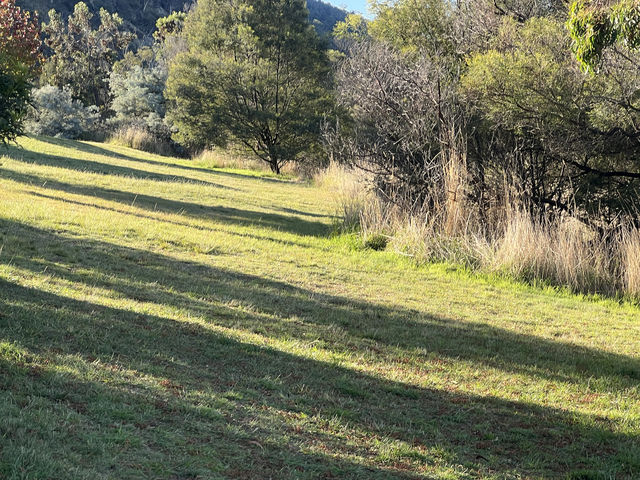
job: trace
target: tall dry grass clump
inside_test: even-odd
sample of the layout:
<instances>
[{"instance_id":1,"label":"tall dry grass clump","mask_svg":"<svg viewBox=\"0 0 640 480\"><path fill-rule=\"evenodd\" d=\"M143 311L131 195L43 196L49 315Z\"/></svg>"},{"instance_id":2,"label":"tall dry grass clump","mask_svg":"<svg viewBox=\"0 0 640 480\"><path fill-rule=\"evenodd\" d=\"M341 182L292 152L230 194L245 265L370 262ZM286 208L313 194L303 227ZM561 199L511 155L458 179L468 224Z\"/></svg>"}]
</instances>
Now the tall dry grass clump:
<instances>
[{"instance_id":1,"label":"tall dry grass clump","mask_svg":"<svg viewBox=\"0 0 640 480\"><path fill-rule=\"evenodd\" d=\"M138 150L165 156L170 156L175 153L169 142L156 137L146 129L135 126L129 126L118 129L109 139L109 143L124 146Z\"/></svg>"},{"instance_id":2,"label":"tall dry grass clump","mask_svg":"<svg viewBox=\"0 0 640 480\"><path fill-rule=\"evenodd\" d=\"M343 231L353 232L361 228L363 218L368 216L377 201L371 190L367 185L366 176L348 167L332 162L327 168L317 173L314 177L314 183L323 189L327 191L336 208L336 214L341 223L338 227Z\"/></svg>"},{"instance_id":3,"label":"tall dry grass clump","mask_svg":"<svg viewBox=\"0 0 640 480\"><path fill-rule=\"evenodd\" d=\"M441 206L434 210L417 209L409 213L390 202L380 198L370 186L370 179L360 171L334 164L315 176L316 183L329 191L336 204L337 214L341 219L340 231L358 231L365 246L389 248L418 262L452 262L481 272L495 273L530 282L543 282L568 288L574 292L625 295L640 299L640 229L627 227L621 234L604 236L578 220L569 216L553 220L535 218L527 211L507 201L492 225L480 224L458 195L445 195ZM447 186L452 187L464 171L451 171ZM462 186L458 183L455 192L461 192ZM383 236L385 241L376 241Z\"/></svg>"},{"instance_id":4,"label":"tall dry grass clump","mask_svg":"<svg viewBox=\"0 0 640 480\"><path fill-rule=\"evenodd\" d=\"M527 213L520 211L509 215L502 235L498 236L491 247L485 251L483 264L489 271L505 273L513 277L530 281L540 280L561 286L567 286L576 291L591 293L610 293L615 290L616 282L612 256L607 241L576 220L571 218L555 221L534 219Z\"/></svg>"},{"instance_id":5,"label":"tall dry grass clump","mask_svg":"<svg viewBox=\"0 0 640 480\"><path fill-rule=\"evenodd\" d=\"M467 193L468 177L466 143L460 141L461 136L456 134L456 131L452 128L448 133L447 143L448 147L442 150L443 160L444 197L445 197L443 229L445 233L450 236L458 236L464 233L468 225L469 213L467 202Z\"/></svg>"},{"instance_id":6,"label":"tall dry grass clump","mask_svg":"<svg viewBox=\"0 0 640 480\"><path fill-rule=\"evenodd\" d=\"M524 279L547 278L553 270L550 254L552 247L552 239L547 226L532 220L528 215L516 211L507 221L502 235L496 235L483 252L483 266L491 271L498 271L507 273L515 277Z\"/></svg>"},{"instance_id":7,"label":"tall dry grass clump","mask_svg":"<svg viewBox=\"0 0 640 480\"><path fill-rule=\"evenodd\" d=\"M446 230L452 225L446 221L452 217L419 213L403 217L397 217L389 244L396 252L410 256L420 263L429 262L449 262L473 268L478 265L479 255L479 250L476 237L472 235L461 234L449 235Z\"/></svg>"},{"instance_id":8,"label":"tall dry grass clump","mask_svg":"<svg viewBox=\"0 0 640 480\"><path fill-rule=\"evenodd\" d=\"M568 286L578 292L614 294L617 286L617 282L614 263L615 257L615 245L612 245L608 238L602 236L574 218L570 218L551 223L552 249L551 253L554 267L552 280L555 284ZM609 250L613 246L614 250Z\"/></svg>"},{"instance_id":9,"label":"tall dry grass clump","mask_svg":"<svg viewBox=\"0 0 640 480\"><path fill-rule=\"evenodd\" d=\"M640 230L636 227L625 229L621 235L619 243L620 247L621 267L624 290L630 297L640 298Z\"/></svg>"}]
</instances>

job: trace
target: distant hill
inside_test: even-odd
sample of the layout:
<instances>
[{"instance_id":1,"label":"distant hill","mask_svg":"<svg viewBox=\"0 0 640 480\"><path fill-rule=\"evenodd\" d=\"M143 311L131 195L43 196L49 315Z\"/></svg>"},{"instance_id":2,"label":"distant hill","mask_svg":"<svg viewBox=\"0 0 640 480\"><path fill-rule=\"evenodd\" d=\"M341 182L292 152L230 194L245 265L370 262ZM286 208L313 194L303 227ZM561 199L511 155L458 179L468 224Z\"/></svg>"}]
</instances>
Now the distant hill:
<instances>
[{"instance_id":1,"label":"distant hill","mask_svg":"<svg viewBox=\"0 0 640 480\"><path fill-rule=\"evenodd\" d=\"M307 0L307 5L309 12L310 20L320 35L329 34L333 31L335 24L341 21L344 21L348 12L342 9L320 0Z\"/></svg>"},{"instance_id":2,"label":"distant hill","mask_svg":"<svg viewBox=\"0 0 640 480\"><path fill-rule=\"evenodd\" d=\"M173 11L182 10L193 2L188 0L84 0L95 13L104 6L109 12L117 12L125 21L130 28L141 36L147 35L153 32L155 28L155 23L158 18L165 16ZM320 0L308 0L308 7L310 14L310 21L315 26L318 33L322 35L330 33L337 22L343 20L348 12ZM59 11L65 16L72 12L74 5L80 0L17 0L17 4L26 9L39 12L41 19L46 20L48 11L53 8Z\"/></svg>"},{"instance_id":3,"label":"distant hill","mask_svg":"<svg viewBox=\"0 0 640 480\"><path fill-rule=\"evenodd\" d=\"M117 12L125 21L130 29L142 36L152 33L155 29L155 23L158 18L165 16L174 11L183 9L185 5L185 0L84 0L91 10L97 13L102 7L111 12ZM62 13L65 17L71 13L75 4L81 0L17 0L17 4L29 10L39 11L41 20L47 20L47 14L50 9L54 9Z\"/></svg>"}]
</instances>

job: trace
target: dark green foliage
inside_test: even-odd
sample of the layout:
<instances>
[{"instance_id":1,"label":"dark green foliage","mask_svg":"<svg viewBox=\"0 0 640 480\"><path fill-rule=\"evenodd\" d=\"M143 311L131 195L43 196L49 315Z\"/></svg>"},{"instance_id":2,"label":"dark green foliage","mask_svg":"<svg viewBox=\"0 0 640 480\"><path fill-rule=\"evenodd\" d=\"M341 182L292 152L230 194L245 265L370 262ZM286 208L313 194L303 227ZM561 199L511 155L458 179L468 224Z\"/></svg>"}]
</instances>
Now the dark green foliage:
<instances>
[{"instance_id":1,"label":"dark green foliage","mask_svg":"<svg viewBox=\"0 0 640 480\"><path fill-rule=\"evenodd\" d=\"M194 149L225 145L230 142L243 146L267 163L278 174L283 164L301 159L318 149L321 121L332 109L331 80L328 57L314 30L308 23L303 1L270 0L225 2L214 0L202 0L187 20L184 32L188 50L178 56L171 66L167 88L170 119L178 129L177 140Z\"/></svg>"},{"instance_id":2,"label":"dark green foliage","mask_svg":"<svg viewBox=\"0 0 640 480\"><path fill-rule=\"evenodd\" d=\"M368 236L364 241L364 246L373 250L379 251L384 250L387 246L389 240L388 237L382 234L373 234Z\"/></svg>"},{"instance_id":3,"label":"dark green foliage","mask_svg":"<svg viewBox=\"0 0 640 480\"><path fill-rule=\"evenodd\" d=\"M43 31L46 35L45 42L51 53L45 65L42 77L43 83L63 88L69 88L74 98L81 101L86 105L95 105L101 108L103 112L108 109L110 104L109 77L114 64L120 57L133 38L131 34L122 30L122 20L118 14L111 14L102 8L99 14L100 22L97 28L92 27L93 14L85 3L81 2L75 5L73 14L65 22L61 14L52 9L49 13L49 22L43 25Z\"/></svg>"},{"instance_id":4,"label":"dark green foliage","mask_svg":"<svg viewBox=\"0 0 640 480\"><path fill-rule=\"evenodd\" d=\"M13 68L9 68L8 63L14 63L9 60L4 60L0 54L0 142L13 141L22 130L23 119L26 113L28 105L29 93L31 88L28 71L25 67Z\"/></svg>"}]
</instances>

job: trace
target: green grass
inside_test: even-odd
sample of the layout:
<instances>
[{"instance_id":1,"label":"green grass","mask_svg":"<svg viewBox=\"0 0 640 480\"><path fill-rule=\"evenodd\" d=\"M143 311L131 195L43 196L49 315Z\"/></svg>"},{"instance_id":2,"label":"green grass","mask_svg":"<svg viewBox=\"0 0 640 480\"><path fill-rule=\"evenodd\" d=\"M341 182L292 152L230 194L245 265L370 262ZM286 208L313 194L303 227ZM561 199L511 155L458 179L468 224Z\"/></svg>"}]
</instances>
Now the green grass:
<instances>
[{"instance_id":1,"label":"green grass","mask_svg":"<svg viewBox=\"0 0 640 480\"><path fill-rule=\"evenodd\" d=\"M417 267L390 252L355 249L350 237L330 237L333 207L329 194L309 185L240 171L212 170L190 163L112 146L41 138L23 140L3 152L0 177L0 479L209 479L338 479L425 478L450 479L640 479L640 308L611 301L587 299L496 279L473 277L443 265Z\"/></svg>"}]
</instances>

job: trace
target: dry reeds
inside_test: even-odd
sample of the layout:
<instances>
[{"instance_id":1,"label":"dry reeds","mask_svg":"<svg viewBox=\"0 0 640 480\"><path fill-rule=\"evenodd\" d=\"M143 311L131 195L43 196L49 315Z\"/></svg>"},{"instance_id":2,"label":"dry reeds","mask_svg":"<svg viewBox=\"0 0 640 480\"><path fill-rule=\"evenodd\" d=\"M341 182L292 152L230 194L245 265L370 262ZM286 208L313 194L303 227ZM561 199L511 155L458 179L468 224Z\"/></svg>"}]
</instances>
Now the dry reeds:
<instances>
[{"instance_id":1,"label":"dry reeds","mask_svg":"<svg viewBox=\"0 0 640 480\"><path fill-rule=\"evenodd\" d=\"M124 146L138 150L165 156L172 156L174 152L169 142L157 138L147 130L143 128L135 126L129 126L118 129L109 139L109 143Z\"/></svg>"},{"instance_id":2,"label":"dry reeds","mask_svg":"<svg viewBox=\"0 0 640 480\"><path fill-rule=\"evenodd\" d=\"M241 170L250 170L264 173L271 172L269 166L258 158L234 151L233 149L219 149L208 149L195 156L193 160L195 164L207 168L221 168Z\"/></svg>"},{"instance_id":3,"label":"dry reeds","mask_svg":"<svg viewBox=\"0 0 640 480\"><path fill-rule=\"evenodd\" d=\"M365 211L372 208L372 202L376 201L375 197L366 185L366 179L353 170L333 162L326 169L319 172L314 176L314 183L327 191L336 205L337 215L341 220L340 230L351 232L361 229L363 215L366 215Z\"/></svg>"},{"instance_id":4,"label":"dry reeds","mask_svg":"<svg viewBox=\"0 0 640 480\"><path fill-rule=\"evenodd\" d=\"M619 242L620 247L621 267L623 283L625 292L629 295L636 298L640 298L640 230L636 227L629 227L622 232Z\"/></svg>"},{"instance_id":5,"label":"dry reeds","mask_svg":"<svg viewBox=\"0 0 640 480\"><path fill-rule=\"evenodd\" d=\"M514 215L510 215L503 234L497 240L482 263L490 271L507 273L513 277L530 281L540 280L563 286L567 286L576 291L591 293L613 293L616 289L615 269L608 241L595 233L576 220L571 218L556 221L536 220L524 212L518 212Z\"/></svg>"},{"instance_id":6,"label":"dry reeds","mask_svg":"<svg viewBox=\"0 0 640 480\"><path fill-rule=\"evenodd\" d=\"M598 293L615 296L624 295L640 300L640 229L630 226L608 236L599 234L576 219L567 216L553 221L533 218L529 213L510 204L505 204L499 225L478 225L466 210L464 204L448 196L439 211L419 211L408 214L396 206L377 197L368 186L367 179L363 179L356 171L333 165L316 176L316 182L331 191L343 222L341 230L352 232L357 229L361 233L365 246L368 239L381 234L388 239L387 246L404 255L408 255L420 262L450 262L488 273L495 273L530 282L541 282L566 287L578 293ZM451 179L459 178L461 170L451 172ZM455 181L448 181L451 187Z\"/></svg>"}]
</instances>

